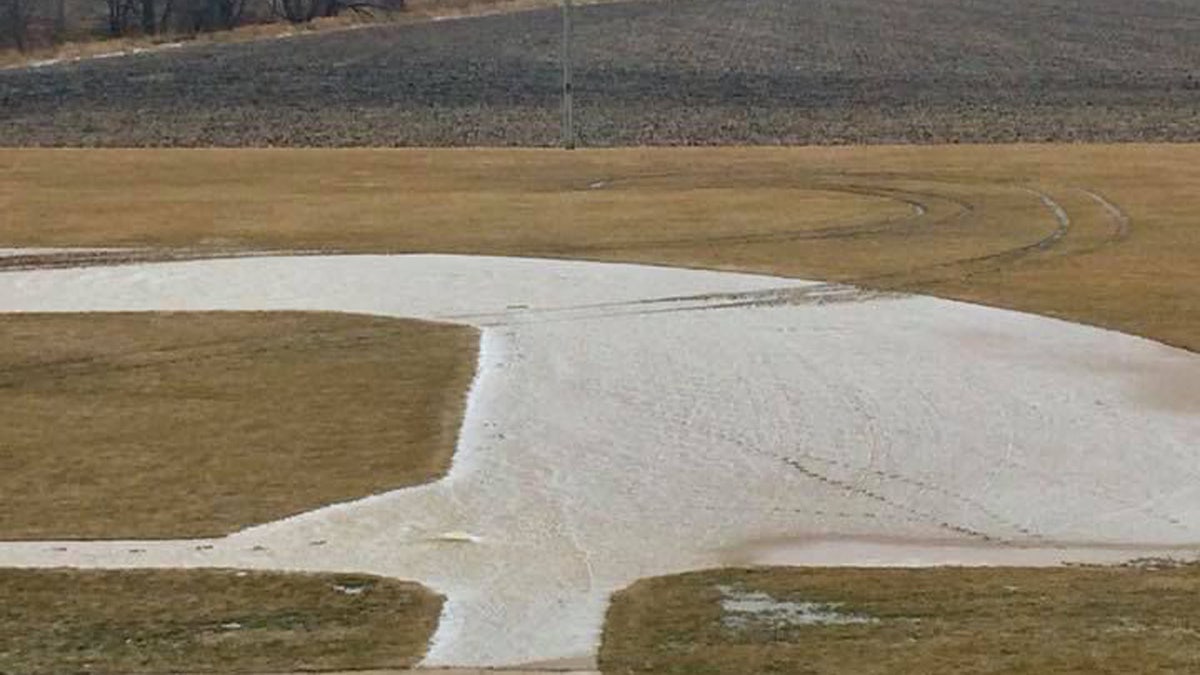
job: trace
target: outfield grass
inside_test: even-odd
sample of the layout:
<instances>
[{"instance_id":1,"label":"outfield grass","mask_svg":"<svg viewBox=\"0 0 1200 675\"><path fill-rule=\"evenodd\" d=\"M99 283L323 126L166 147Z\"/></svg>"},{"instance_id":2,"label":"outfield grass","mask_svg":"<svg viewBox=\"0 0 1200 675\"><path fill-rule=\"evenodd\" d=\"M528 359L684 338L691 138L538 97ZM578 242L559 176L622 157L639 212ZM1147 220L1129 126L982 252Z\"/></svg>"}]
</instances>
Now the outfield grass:
<instances>
[{"instance_id":1,"label":"outfield grass","mask_svg":"<svg viewBox=\"0 0 1200 675\"><path fill-rule=\"evenodd\" d=\"M476 358L476 334L473 329L414 321L319 313L142 313L138 314L10 315L0 319L0 506L0 539L161 538L216 536L325 505L432 480L449 467Z\"/></svg>"},{"instance_id":2,"label":"outfield grass","mask_svg":"<svg viewBox=\"0 0 1200 675\"><path fill-rule=\"evenodd\" d=\"M977 569L726 569L644 580L617 594L608 615L599 663L608 675L640 673L843 675L884 675L900 673L933 673L1030 675L1059 674L1100 675L1195 673L1200 669L1200 566L1155 571L1127 568ZM722 607L722 587L741 593L764 592L773 600L835 605L835 613L865 618L868 622L839 625L790 625L767 612L739 615Z\"/></svg>"},{"instance_id":3,"label":"outfield grass","mask_svg":"<svg viewBox=\"0 0 1200 675\"><path fill-rule=\"evenodd\" d=\"M529 150L258 150L138 151L0 150L0 246L184 246L211 252L265 248L406 252L426 251L585 258L740 270L816 279L836 279L1004 306L1116 329L1200 351L1200 191L1200 145L1042 145L747 149L633 149L565 152ZM1059 224L1029 187L1057 199L1072 219L1066 235L1040 248L1026 248L1052 235ZM1104 197L1124 211L1119 217L1080 188ZM909 221L917 202L929 212Z\"/></svg>"},{"instance_id":4,"label":"outfield grass","mask_svg":"<svg viewBox=\"0 0 1200 675\"><path fill-rule=\"evenodd\" d=\"M440 613L441 598L414 584L362 575L294 574L222 570L152 571L3 570L0 583L0 673L53 673L278 672L413 666L423 655Z\"/></svg>"}]
</instances>

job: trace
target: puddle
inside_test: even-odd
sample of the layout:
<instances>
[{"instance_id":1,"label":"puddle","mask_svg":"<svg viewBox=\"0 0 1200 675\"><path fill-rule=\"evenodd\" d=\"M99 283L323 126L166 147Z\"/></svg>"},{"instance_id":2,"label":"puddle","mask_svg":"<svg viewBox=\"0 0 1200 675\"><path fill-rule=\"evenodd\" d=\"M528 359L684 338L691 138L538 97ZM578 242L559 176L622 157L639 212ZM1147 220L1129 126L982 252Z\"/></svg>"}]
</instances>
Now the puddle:
<instances>
[{"instance_id":1,"label":"puddle","mask_svg":"<svg viewBox=\"0 0 1200 675\"><path fill-rule=\"evenodd\" d=\"M740 630L758 627L776 628L817 625L849 625L875 623L877 619L863 615L843 612L840 603L824 603L777 600L765 592L744 590L736 587L722 585L715 588L721 592L722 624L727 629Z\"/></svg>"}]
</instances>

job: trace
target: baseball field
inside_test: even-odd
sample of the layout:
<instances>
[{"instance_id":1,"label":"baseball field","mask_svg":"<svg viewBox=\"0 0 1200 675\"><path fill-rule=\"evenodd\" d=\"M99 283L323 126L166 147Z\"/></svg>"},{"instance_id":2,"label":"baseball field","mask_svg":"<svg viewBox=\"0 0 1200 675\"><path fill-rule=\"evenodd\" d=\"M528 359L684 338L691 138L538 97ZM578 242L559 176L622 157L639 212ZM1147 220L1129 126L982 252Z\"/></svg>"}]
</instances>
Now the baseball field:
<instances>
[{"instance_id":1,"label":"baseball field","mask_svg":"<svg viewBox=\"0 0 1200 675\"><path fill-rule=\"evenodd\" d=\"M704 1L600 4L580 11L580 137L606 148L268 148L263 145L535 145L553 143L553 13L544 10L180 50L0 72L0 145L0 157L0 589L0 672L277 672L453 668L549 671L767 673L1188 673L1200 668L1196 557L1200 550L1200 148L1195 141L1196 21L1169 0L1139 8L1061 0L1025 13L1011 3L731 3ZM875 40L817 39L829 27Z\"/></svg>"}]
</instances>

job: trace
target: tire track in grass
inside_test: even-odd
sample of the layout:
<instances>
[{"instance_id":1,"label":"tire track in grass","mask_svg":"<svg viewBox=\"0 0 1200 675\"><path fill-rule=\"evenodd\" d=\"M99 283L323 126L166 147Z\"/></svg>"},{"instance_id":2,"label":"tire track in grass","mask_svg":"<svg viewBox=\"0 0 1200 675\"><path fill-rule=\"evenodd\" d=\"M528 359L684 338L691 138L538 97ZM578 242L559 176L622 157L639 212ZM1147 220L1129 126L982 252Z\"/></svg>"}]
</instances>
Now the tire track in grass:
<instances>
[{"instance_id":1,"label":"tire track in grass","mask_svg":"<svg viewBox=\"0 0 1200 675\"><path fill-rule=\"evenodd\" d=\"M920 276L910 279L903 277L922 272L950 270L959 267L967 268L957 278L967 279L981 273L998 271L1033 255L1052 252L1061 257L1077 257L1090 254L1107 247L1122 244L1132 236L1133 228L1132 218L1122 208L1099 193L1084 187L1072 188L1097 203L1104 211L1110 222L1111 233L1104 240L1096 244L1066 251L1063 244L1071 239L1073 220L1068 211L1046 191L1032 188L1024 188L1035 195L1054 217L1058 224L1054 231L1036 242L983 255L935 263L912 271L857 277L851 283L889 288L918 290L921 286L951 279L950 275Z\"/></svg>"},{"instance_id":2,"label":"tire track in grass","mask_svg":"<svg viewBox=\"0 0 1200 675\"><path fill-rule=\"evenodd\" d=\"M1108 215L1113 227L1113 232L1107 244L1115 244L1127 240L1132 234L1132 219L1122 208L1098 192L1078 186L1076 190L1082 193L1100 205Z\"/></svg>"},{"instance_id":3,"label":"tire track in grass","mask_svg":"<svg viewBox=\"0 0 1200 675\"><path fill-rule=\"evenodd\" d=\"M1049 251L1059 246L1067 237L1071 230L1072 221L1065 209L1046 192L1027 187L1023 189L1037 197L1054 218L1057 225L1050 233L1033 242L984 254L937 262L911 270L854 278L853 283L869 286L882 284L886 287L902 288L931 283L949 278L944 276L922 277L917 275L926 272L940 272L962 267L968 268L958 278L966 278L985 271L1002 268L1035 253ZM888 285L889 280L895 280L892 286Z\"/></svg>"},{"instance_id":4,"label":"tire track in grass","mask_svg":"<svg viewBox=\"0 0 1200 675\"><path fill-rule=\"evenodd\" d=\"M587 244L553 248L554 253L614 252L652 248L686 247L701 244L746 245L755 244L867 237L911 229L919 226L934 209L931 203L939 201L952 203L958 210L939 218L928 225L937 225L960 218L974 210L976 206L964 200L937 193L907 190L852 182L844 183L838 182L828 183L819 178L817 182L796 184L788 187L798 190L813 190L882 198L904 203L913 209L913 214L900 218L895 217L856 225L832 226L814 229L788 230L746 234L713 235L599 244ZM635 184L640 180L683 177L683 174L664 173L645 176L601 179L590 183L588 189L601 189L620 184Z\"/></svg>"},{"instance_id":5,"label":"tire track in grass","mask_svg":"<svg viewBox=\"0 0 1200 675\"><path fill-rule=\"evenodd\" d=\"M795 184L793 188L821 190L889 199L905 203L915 211L913 215L853 225L773 232L687 237L631 242L596 244L571 244L549 248L548 252L554 256L605 252L636 251L640 249L683 247L701 244L725 245L729 246L863 238L934 227L963 220L979 212L979 205L970 200L933 191L905 190L879 182L875 184L817 176L814 180ZM264 251L210 251L182 248L147 248L122 251L17 255L0 258L0 271L94 266L262 255ZM894 279L904 283L913 273L996 262L1011 262L1037 251L1045 251L1055 247L1068 235L1071 221L1065 210L1046 193L1030 188L1025 189L1037 195L1056 217L1059 226L1047 236L1033 243L972 257L937 262L914 270L861 276L853 279L853 283L866 285L885 284ZM606 187L681 176L678 172L626 177L611 177L590 183ZM937 202L952 204L955 211L930 220ZM1120 220L1127 222L1119 208L1094 193L1090 193ZM335 250L321 251L270 251L271 254L299 255L340 252Z\"/></svg>"},{"instance_id":6,"label":"tire track in grass","mask_svg":"<svg viewBox=\"0 0 1200 675\"><path fill-rule=\"evenodd\" d=\"M885 185L884 180L895 180L895 175L876 177L877 184L834 180L831 184L823 175L812 181L793 185L797 189L813 189L901 200L915 209L916 216L848 226L742 235L704 236L635 242L575 246L558 249L557 253L616 252L652 248L683 247L700 244L729 245L746 245L860 238L889 234L921 226L930 227L962 220L981 213L979 205L972 201L938 192L905 190ZM1031 186L1019 188L1036 198L1054 220L1054 229L1036 241L978 255L939 261L913 269L854 277L849 283L868 286L879 285L890 287L937 282L944 277L913 276L965 267L964 277L999 269L1035 254L1060 250L1072 232L1073 220L1067 209L1046 190ZM1130 235L1130 219L1120 208L1097 193L1083 188L1076 188L1102 206L1113 220L1116 232L1112 240L1119 243ZM679 177L683 174L664 173L644 176L608 178L593 183L607 187L617 184L628 184L646 180ZM957 210L931 222L926 219L935 201L951 202ZM963 183L954 184L978 189L1007 187L997 183ZM1091 250L1078 250L1067 254L1080 255Z\"/></svg>"}]
</instances>

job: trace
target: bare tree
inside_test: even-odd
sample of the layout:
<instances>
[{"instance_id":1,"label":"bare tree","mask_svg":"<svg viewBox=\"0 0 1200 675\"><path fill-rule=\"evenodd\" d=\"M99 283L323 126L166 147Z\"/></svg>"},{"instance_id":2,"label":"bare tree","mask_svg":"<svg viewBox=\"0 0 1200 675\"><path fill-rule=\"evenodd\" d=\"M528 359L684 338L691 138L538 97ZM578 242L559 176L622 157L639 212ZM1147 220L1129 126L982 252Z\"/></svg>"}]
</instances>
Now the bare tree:
<instances>
[{"instance_id":1,"label":"bare tree","mask_svg":"<svg viewBox=\"0 0 1200 675\"><path fill-rule=\"evenodd\" d=\"M346 11L369 14L378 11L386 12L404 9L404 0L272 0L272 9L278 15L293 23L304 23L320 18L337 16Z\"/></svg>"},{"instance_id":2,"label":"bare tree","mask_svg":"<svg viewBox=\"0 0 1200 675\"><path fill-rule=\"evenodd\" d=\"M140 23L142 35L153 35L157 29L157 25L155 6L154 0L140 0Z\"/></svg>"},{"instance_id":3,"label":"bare tree","mask_svg":"<svg viewBox=\"0 0 1200 675\"><path fill-rule=\"evenodd\" d=\"M231 29L240 24L246 7L246 0L209 0L213 6L213 14L217 21L216 22L215 28L226 29Z\"/></svg>"},{"instance_id":4,"label":"bare tree","mask_svg":"<svg viewBox=\"0 0 1200 675\"><path fill-rule=\"evenodd\" d=\"M127 35L135 29L144 35L154 35L167 26L167 18L165 8L160 19L156 0L105 0L108 22L108 32L112 37ZM170 5L169 0L166 5Z\"/></svg>"},{"instance_id":5,"label":"bare tree","mask_svg":"<svg viewBox=\"0 0 1200 675\"><path fill-rule=\"evenodd\" d=\"M231 29L236 27L241 23L246 7L247 0L183 0L185 16L185 30L193 32L204 32Z\"/></svg>"},{"instance_id":6,"label":"bare tree","mask_svg":"<svg viewBox=\"0 0 1200 675\"><path fill-rule=\"evenodd\" d=\"M168 32L171 29L172 23L175 17L174 13L175 7L175 0L164 0L162 8L159 17L158 33Z\"/></svg>"},{"instance_id":7,"label":"bare tree","mask_svg":"<svg viewBox=\"0 0 1200 675\"><path fill-rule=\"evenodd\" d=\"M53 36L55 41L60 41L65 38L67 31L67 19L66 4L65 0L54 0L54 15Z\"/></svg>"},{"instance_id":8,"label":"bare tree","mask_svg":"<svg viewBox=\"0 0 1200 675\"><path fill-rule=\"evenodd\" d=\"M15 47L20 51L25 51L29 46L29 34L30 22L35 10L35 0L0 0L0 40Z\"/></svg>"},{"instance_id":9,"label":"bare tree","mask_svg":"<svg viewBox=\"0 0 1200 675\"><path fill-rule=\"evenodd\" d=\"M332 15L333 0L274 0L273 5L276 13L292 23L305 23L319 17Z\"/></svg>"},{"instance_id":10,"label":"bare tree","mask_svg":"<svg viewBox=\"0 0 1200 675\"><path fill-rule=\"evenodd\" d=\"M111 36L115 37L124 35L128 33L131 17L134 11L134 0L105 0L107 11L107 17L108 31Z\"/></svg>"}]
</instances>

